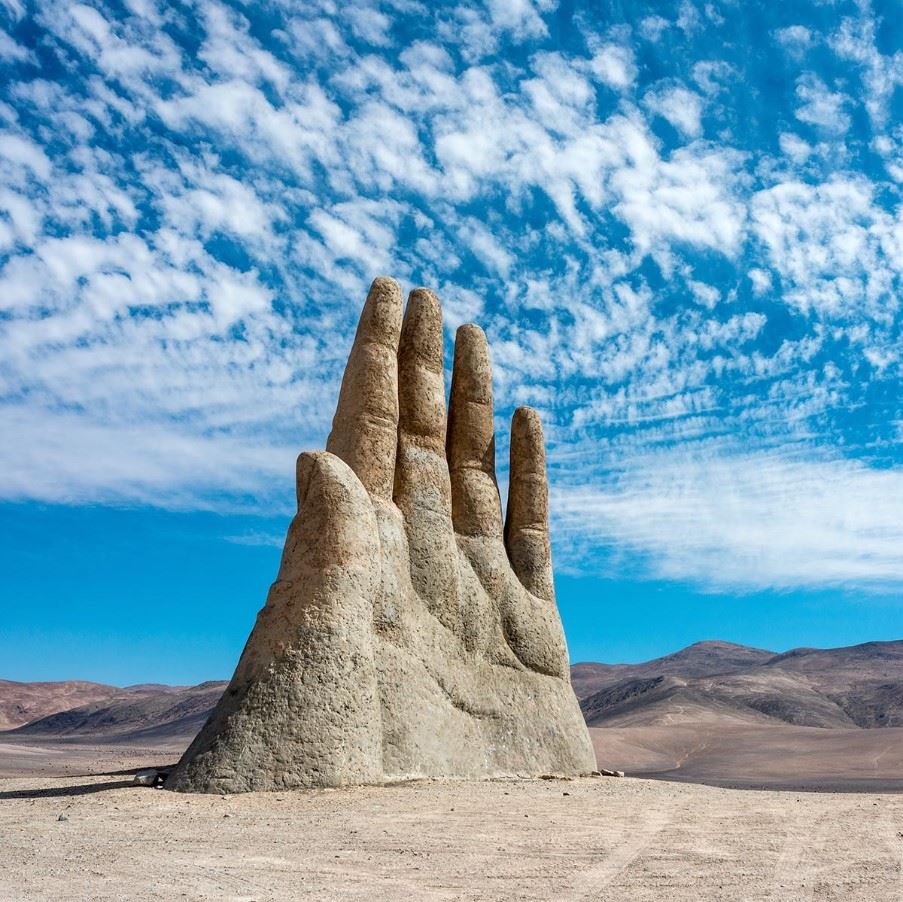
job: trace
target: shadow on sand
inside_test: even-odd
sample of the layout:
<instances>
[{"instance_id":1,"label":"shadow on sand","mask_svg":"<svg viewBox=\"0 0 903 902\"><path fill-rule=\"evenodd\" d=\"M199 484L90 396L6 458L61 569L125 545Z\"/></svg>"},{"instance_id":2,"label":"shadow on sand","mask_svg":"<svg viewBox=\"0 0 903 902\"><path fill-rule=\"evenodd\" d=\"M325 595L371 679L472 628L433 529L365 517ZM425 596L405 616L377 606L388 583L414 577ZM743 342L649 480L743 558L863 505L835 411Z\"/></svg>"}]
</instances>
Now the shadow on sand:
<instances>
[{"instance_id":1,"label":"shadow on sand","mask_svg":"<svg viewBox=\"0 0 903 902\"><path fill-rule=\"evenodd\" d=\"M131 780L123 781L99 782L56 787L0 791L0 800L27 799L62 798L79 796L111 790L132 787L136 789L147 789L135 785Z\"/></svg>"},{"instance_id":2,"label":"shadow on sand","mask_svg":"<svg viewBox=\"0 0 903 902\"><path fill-rule=\"evenodd\" d=\"M167 772L172 771L178 762L176 761L171 761L167 763L153 764L142 764L138 766L124 769L99 772L95 774L79 774L74 776L105 776L109 777L116 776L134 776L139 770L153 769L159 772Z\"/></svg>"}]
</instances>

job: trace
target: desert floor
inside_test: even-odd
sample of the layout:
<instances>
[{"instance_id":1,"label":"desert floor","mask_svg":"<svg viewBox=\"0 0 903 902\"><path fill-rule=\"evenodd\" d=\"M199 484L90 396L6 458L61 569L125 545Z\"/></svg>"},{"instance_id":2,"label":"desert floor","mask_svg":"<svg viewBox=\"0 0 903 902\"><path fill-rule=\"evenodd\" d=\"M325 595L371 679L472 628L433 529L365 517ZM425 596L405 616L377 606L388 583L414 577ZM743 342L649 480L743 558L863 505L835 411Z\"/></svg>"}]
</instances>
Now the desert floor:
<instances>
[{"instance_id":1,"label":"desert floor","mask_svg":"<svg viewBox=\"0 0 903 902\"><path fill-rule=\"evenodd\" d=\"M707 722L683 723L590 729L598 761L609 769L622 770L633 776L693 782L735 788L870 792L882 793L903 792L903 728L859 729L826 729L778 724L773 725L733 723L725 718Z\"/></svg>"},{"instance_id":2,"label":"desert floor","mask_svg":"<svg viewBox=\"0 0 903 902\"><path fill-rule=\"evenodd\" d=\"M628 778L488 782L417 782L393 786L234 796L188 796L130 785L131 774L48 776L29 766L27 747L18 748L22 774L0 780L0 890L3 900L297 900L301 899L596 900L866 900L903 900L903 794L758 792ZM100 748L84 770L166 763L157 751L137 759Z\"/></svg>"}]
</instances>

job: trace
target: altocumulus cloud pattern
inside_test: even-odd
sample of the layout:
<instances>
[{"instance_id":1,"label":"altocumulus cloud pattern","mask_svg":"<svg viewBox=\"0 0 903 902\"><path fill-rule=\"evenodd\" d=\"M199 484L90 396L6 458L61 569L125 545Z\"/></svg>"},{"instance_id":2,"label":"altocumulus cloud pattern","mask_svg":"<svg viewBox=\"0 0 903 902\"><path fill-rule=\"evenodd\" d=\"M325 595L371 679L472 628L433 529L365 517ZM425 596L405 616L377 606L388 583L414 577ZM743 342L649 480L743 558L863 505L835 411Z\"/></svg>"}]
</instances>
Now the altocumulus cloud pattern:
<instances>
[{"instance_id":1,"label":"altocumulus cloud pattern","mask_svg":"<svg viewBox=\"0 0 903 902\"><path fill-rule=\"evenodd\" d=\"M557 563L576 572L626 569L740 589L846 583L887 589L903 583L903 471L901 467L901 312L903 133L903 22L899 3L643 2L332 3L0 0L0 431L0 496L5 499L229 509L286 503L296 450L322 446L361 299L376 272L438 288L450 330L471 317L485 325L493 351L500 425L518 403L535 405L548 425Z\"/></svg>"}]
</instances>

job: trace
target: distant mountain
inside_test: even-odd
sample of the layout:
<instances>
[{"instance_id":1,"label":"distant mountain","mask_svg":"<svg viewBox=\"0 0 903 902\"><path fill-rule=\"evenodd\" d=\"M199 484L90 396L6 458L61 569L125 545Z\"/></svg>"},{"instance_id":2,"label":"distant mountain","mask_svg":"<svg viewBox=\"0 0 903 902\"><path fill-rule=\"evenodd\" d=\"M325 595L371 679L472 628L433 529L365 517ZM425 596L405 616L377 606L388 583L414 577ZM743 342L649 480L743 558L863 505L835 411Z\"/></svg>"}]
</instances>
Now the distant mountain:
<instances>
[{"instance_id":1,"label":"distant mountain","mask_svg":"<svg viewBox=\"0 0 903 902\"><path fill-rule=\"evenodd\" d=\"M77 680L50 682L19 682L0 680L0 730L8 730L59 711L81 705L104 700L122 691L113 686Z\"/></svg>"},{"instance_id":2,"label":"distant mountain","mask_svg":"<svg viewBox=\"0 0 903 902\"><path fill-rule=\"evenodd\" d=\"M783 654L717 641L705 641L653 661L634 665L579 663L572 668L572 680L589 726L630 729L699 726L715 729L720 725L747 729L777 724L851 730L866 728L903 726L903 642L875 642L839 649L797 649ZM122 688L81 682L19 684L0 680L0 714L14 730L3 735L38 741L61 739L127 743L163 741L188 743L206 719L227 684L212 681L188 688L148 684Z\"/></svg>"},{"instance_id":3,"label":"distant mountain","mask_svg":"<svg viewBox=\"0 0 903 902\"><path fill-rule=\"evenodd\" d=\"M903 726L903 641L870 643L838 649L797 649L777 656L760 650L714 643L700 643L674 655L614 673L603 665L581 665L582 710L589 726L634 727L721 720L735 724L776 723L825 728L869 728ZM594 679L597 689L585 694Z\"/></svg>"},{"instance_id":4,"label":"distant mountain","mask_svg":"<svg viewBox=\"0 0 903 902\"><path fill-rule=\"evenodd\" d=\"M226 686L225 681L211 681L192 687L176 687L149 685L116 690L115 695L40 718L5 734L14 737L29 737L38 740L53 738L75 738L95 741L138 742L151 743L158 740L184 740L186 744L198 732Z\"/></svg>"},{"instance_id":5,"label":"distant mountain","mask_svg":"<svg viewBox=\"0 0 903 902\"><path fill-rule=\"evenodd\" d=\"M693 677L710 676L741 671L766 662L776 657L774 652L716 640L708 640L695 643L675 653L640 664L617 664L579 663L571 666L571 679L576 695L581 699L626 680L639 680L661 676Z\"/></svg>"}]
</instances>

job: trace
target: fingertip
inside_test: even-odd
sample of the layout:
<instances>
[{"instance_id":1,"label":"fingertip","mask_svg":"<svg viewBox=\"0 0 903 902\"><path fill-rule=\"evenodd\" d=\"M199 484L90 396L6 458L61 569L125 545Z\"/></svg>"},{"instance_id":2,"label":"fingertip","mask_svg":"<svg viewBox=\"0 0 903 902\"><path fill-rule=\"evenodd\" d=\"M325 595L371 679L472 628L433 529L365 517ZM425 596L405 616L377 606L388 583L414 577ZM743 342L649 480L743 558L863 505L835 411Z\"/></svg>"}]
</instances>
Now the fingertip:
<instances>
[{"instance_id":1,"label":"fingertip","mask_svg":"<svg viewBox=\"0 0 903 902\"><path fill-rule=\"evenodd\" d=\"M527 405L520 405L515 410L513 416L513 421L528 425L535 424L541 426L541 419L538 411L534 408Z\"/></svg>"},{"instance_id":2,"label":"fingertip","mask_svg":"<svg viewBox=\"0 0 903 902\"><path fill-rule=\"evenodd\" d=\"M401 328L403 301L402 291L398 282L390 277L378 276L371 284L361 315L357 335L369 341L375 341L393 348L397 348Z\"/></svg>"},{"instance_id":3,"label":"fingertip","mask_svg":"<svg viewBox=\"0 0 903 902\"><path fill-rule=\"evenodd\" d=\"M492 374L488 343L484 332L477 324L467 323L459 327L456 333L453 369L453 391L465 400L492 404Z\"/></svg>"},{"instance_id":4,"label":"fingertip","mask_svg":"<svg viewBox=\"0 0 903 902\"><path fill-rule=\"evenodd\" d=\"M463 350L479 347L488 347L488 344L485 333L481 327L474 323L464 323L457 328L456 333L455 345Z\"/></svg>"},{"instance_id":5,"label":"fingertip","mask_svg":"<svg viewBox=\"0 0 903 902\"><path fill-rule=\"evenodd\" d=\"M378 497L391 499L398 426L398 349L401 329L403 300L400 287L394 279L382 276L373 280L363 308L342 381L331 433L327 441L327 451L334 453L349 465L370 493Z\"/></svg>"},{"instance_id":6,"label":"fingertip","mask_svg":"<svg viewBox=\"0 0 903 902\"><path fill-rule=\"evenodd\" d=\"M423 286L419 286L412 289L409 294L408 304L414 303L425 305L438 310L440 307L440 302L438 296L432 289Z\"/></svg>"},{"instance_id":7,"label":"fingertip","mask_svg":"<svg viewBox=\"0 0 903 902\"><path fill-rule=\"evenodd\" d=\"M427 288L420 287L410 291L402 325L399 354L402 365L408 362L412 357L425 364L434 372L442 372L443 362L443 338L441 304L435 293Z\"/></svg>"},{"instance_id":8,"label":"fingertip","mask_svg":"<svg viewBox=\"0 0 903 902\"><path fill-rule=\"evenodd\" d=\"M374 292L396 292L400 293L401 289L399 283L392 277L384 275L379 275L372 280L368 294Z\"/></svg>"},{"instance_id":9,"label":"fingertip","mask_svg":"<svg viewBox=\"0 0 903 902\"><path fill-rule=\"evenodd\" d=\"M511 434L511 444L512 466L515 462L515 458L522 460L531 460L544 462L545 454L543 428L539 413L533 408L526 406L520 406L515 411L512 417Z\"/></svg>"}]
</instances>

